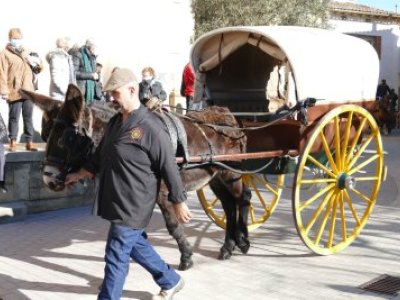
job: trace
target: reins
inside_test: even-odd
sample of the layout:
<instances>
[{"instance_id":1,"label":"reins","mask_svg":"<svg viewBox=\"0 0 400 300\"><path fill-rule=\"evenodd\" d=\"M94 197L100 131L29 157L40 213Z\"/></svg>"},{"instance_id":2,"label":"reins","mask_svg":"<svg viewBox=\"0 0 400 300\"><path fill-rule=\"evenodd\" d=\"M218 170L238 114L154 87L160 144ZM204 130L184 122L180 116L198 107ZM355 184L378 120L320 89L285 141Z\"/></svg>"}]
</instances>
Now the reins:
<instances>
[{"instance_id":1,"label":"reins","mask_svg":"<svg viewBox=\"0 0 400 300\"><path fill-rule=\"evenodd\" d=\"M202 122L198 119L176 113L171 111L171 113L184 119L190 120L192 122L200 124L215 129L213 130L224 129L228 129L242 131L247 131L258 130L266 128L275 124L278 122L287 118L298 112L302 112L304 119L305 117L306 109L315 105L317 99L313 98L308 98L302 101L298 101L296 105L291 108L284 110L278 111L273 115L274 119L266 124L260 126L244 127L235 127L227 125L218 125ZM265 116L272 115L269 113L261 113L261 115L267 115ZM235 116L235 113L229 112L234 116ZM238 115L243 115L243 113L239 113ZM193 111L186 109L188 112ZM173 108L175 106L169 106Z\"/></svg>"}]
</instances>

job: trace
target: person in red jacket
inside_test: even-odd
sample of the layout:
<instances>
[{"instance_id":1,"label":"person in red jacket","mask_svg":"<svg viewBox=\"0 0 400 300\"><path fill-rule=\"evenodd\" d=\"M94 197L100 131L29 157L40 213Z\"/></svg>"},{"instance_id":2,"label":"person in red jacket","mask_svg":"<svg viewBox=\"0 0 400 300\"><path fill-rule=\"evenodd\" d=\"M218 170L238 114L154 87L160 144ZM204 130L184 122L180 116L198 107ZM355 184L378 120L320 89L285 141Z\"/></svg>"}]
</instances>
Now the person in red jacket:
<instances>
[{"instance_id":1,"label":"person in red jacket","mask_svg":"<svg viewBox=\"0 0 400 300\"><path fill-rule=\"evenodd\" d=\"M183 72L182 77L181 89L180 90L181 96L186 97L186 109L190 109L192 105L194 93L194 89L195 75L192 67L190 63L190 62L185 65Z\"/></svg>"}]
</instances>

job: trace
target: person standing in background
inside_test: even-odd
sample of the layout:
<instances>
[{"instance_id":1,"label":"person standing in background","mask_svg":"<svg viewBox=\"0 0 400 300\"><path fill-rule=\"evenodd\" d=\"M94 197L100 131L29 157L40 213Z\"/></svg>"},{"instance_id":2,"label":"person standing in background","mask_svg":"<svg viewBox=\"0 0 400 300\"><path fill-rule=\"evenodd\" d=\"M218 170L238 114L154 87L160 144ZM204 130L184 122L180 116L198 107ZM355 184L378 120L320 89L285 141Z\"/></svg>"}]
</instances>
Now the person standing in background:
<instances>
[{"instance_id":1,"label":"person standing in background","mask_svg":"<svg viewBox=\"0 0 400 300\"><path fill-rule=\"evenodd\" d=\"M156 98L162 101L164 101L167 99L167 95L165 91L162 86L161 82L157 81L155 78L156 75L154 69L151 67L145 67L142 71L142 80L139 85L139 97L140 101L144 104L149 100L155 97Z\"/></svg>"},{"instance_id":2,"label":"person standing in background","mask_svg":"<svg viewBox=\"0 0 400 300\"><path fill-rule=\"evenodd\" d=\"M74 69L75 72L77 85L81 91L84 96L86 105L90 105L94 101L95 95L96 80L98 80L100 76L96 72L96 45L92 39L88 39L84 46L80 47L79 50L72 52L72 57Z\"/></svg>"},{"instance_id":3,"label":"person standing in background","mask_svg":"<svg viewBox=\"0 0 400 300\"><path fill-rule=\"evenodd\" d=\"M186 109L190 109L192 105L193 101L194 93L194 89L195 75L192 67L190 63L190 62L185 65L182 76L182 79L180 91L181 96L186 97Z\"/></svg>"},{"instance_id":4,"label":"person standing in background","mask_svg":"<svg viewBox=\"0 0 400 300\"><path fill-rule=\"evenodd\" d=\"M19 119L22 110L24 128L24 132L26 140L26 149L30 151L38 151L32 142L34 132L32 119L33 109L33 105L31 101L27 99L23 99L19 91L21 88L30 91L34 91L33 78L33 72L29 63L28 53L22 46L23 39L22 31L18 28L13 28L9 30L9 42L0 54L0 92L1 98L7 101L9 105L9 112L8 125L10 142L9 151L16 151L16 141L19 128Z\"/></svg>"},{"instance_id":5,"label":"person standing in background","mask_svg":"<svg viewBox=\"0 0 400 300\"><path fill-rule=\"evenodd\" d=\"M46 59L49 64L50 70L50 82L49 93L50 97L60 100L64 100L69 83L76 84L74 68L71 55L67 52L71 49L71 40L67 37L61 37L56 40L56 44L57 48L47 54Z\"/></svg>"},{"instance_id":6,"label":"person standing in background","mask_svg":"<svg viewBox=\"0 0 400 300\"><path fill-rule=\"evenodd\" d=\"M380 100L384 97L389 94L390 90L389 86L387 84L385 79L382 79L381 83L378 85L376 95L376 100Z\"/></svg>"}]
</instances>

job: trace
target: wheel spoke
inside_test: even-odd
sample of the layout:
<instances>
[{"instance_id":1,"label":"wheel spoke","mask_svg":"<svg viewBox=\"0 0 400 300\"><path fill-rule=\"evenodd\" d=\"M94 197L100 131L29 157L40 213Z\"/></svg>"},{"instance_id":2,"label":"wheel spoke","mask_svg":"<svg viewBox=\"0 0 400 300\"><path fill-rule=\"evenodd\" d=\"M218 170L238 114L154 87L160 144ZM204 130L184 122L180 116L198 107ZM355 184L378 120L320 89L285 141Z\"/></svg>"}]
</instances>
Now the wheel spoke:
<instances>
[{"instance_id":1,"label":"wheel spoke","mask_svg":"<svg viewBox=\"0 0 400 300\"><path fill-rule=\"evenodd\" d=\"M342 230L342 241L344 241L344 243L347 239L347 233L346 220L344 208L343 197L343 191L340 191L339 203L340 205L341 220Z\"/></svg>"},{"instance_id":2,"label":"wheel spoke","mask_svg":"<svg viewBox=\"0 0 400 300\"><path fill-rule=\"evenodd\" d=\"M331 166L333 171L336 173L338 173L338 169L335 162L334 161L332 155L325 137L322 131L319 134L319 136L322 142L325 153Z\"/></svg>"},{"instance_id":3,"label":"wheel spoke","mask_svg":"<svg viewBox=\"0 0 400 300\"><path fill-rule=\"evenodd\" d=\"M354 188L350 188L352 189L350 190L356 194L367 203L370 204L372 203L371 199L359 191Z\"/></svg>"},{"instance_id":4,"label":"wheel spoke","mask_svg":"<svg viewBox=\"0 0 400 300\"><path fill-rule=\"evenodd\" d=\"M352 123L353 117L353 111L350 111L348 115L348 117L345 131L344 136L342 147L342 165L344 168L347 156L347 155L346 151L348 147L349 138L351 130Z\"/></svg>"},{"instance_id":5,"label":"wheel spoke","mask_svg":"<svg viewBox=\"0 0 400 300\"><path fill-rule=\"evenodd\" d=\"M375 154L368 159L359 164L358 166L346 173L349 175L351 175L365 167L367 165L374 161L378 158L379 158L379 154Z\"/></svg>"},{"instance_id":6,"label":"wheel spoke","mask_svg":"<svg viewBox=\"0 0 400 300\"><path fill-rule=\"evenodd\" d=\"M257 181L260 185L264 186L267 190L275 194L276 195L278 195L278 190L274 189L268 182L264 181L257 176L255 176L253 177L255 181Z\"/></svg>"},{"instance_id":7,"label":"wheel spoke","mask_svg":"<svg viewBox=\"0 0 400 300\"><path fill-rule=\"evenodd\" d=\"M322 211L326 206L326 205L331 198L335 191L334 189L331 189L326 195L323 200L319 205L316 211L315 211L305 229L305 233L307 234L314 224L319 217Z\"/></svg>"},{"instance_id":8,"label":"wheel spoke","mask_svg":"<svg viewBox=\"0 0 400 300\"><path fill-rule=\"evenodd\" d=\"M328 240L327 245L328 248L331 248L333 243L334 237L335 226L336 222L337 208L337 200L340 194L341 193L337 193L333 199L333 206L331 214L331 223Z\"/></svg>"},{"instance_id":9,"label":"wheel spoke","mask_svg":"<svg viewBox=\"0 0 400 300\"><path fill-rule=\"evenodd\" d=\"M318 161L312 156L310 155L308 155L307 158L309 160L315 164L316 166L324 171L332 177L334 178L337 176L333 173Z\"/></svg>"},{"instance_id":10,"label":"wheel spoke","mask_svg":"<svg viewBox=\"0 0 400 300\"><path fill-rule=\"evenodd\" d=\"M224 213L222 213L220 217L221 221L224 221L225 223L226 218L226 214Z\"/></svg>"},{"instance_id":11,"label":"wheel spoke","mask_svg":"<svg viewBox=\"0 0 400 300\"><path fill-rule=\"evenodd\" d=\"M367 120L367 119L365 116L360 123L360 124L357 130L355 137L353 138L351 146L349 150L349 154L347 158L346 159L346 163L343 165L347 166L350 161L353 155L354 150L357 143L361 135L363 129Z\"/></svg>"},{"instance_id":12,"label":"wheel spoke","mask_svg":"<svg viewBox=\"0 0 400 300\"><path fill-rule=\"evenodd\" d=\"M342 169L341 158L340 136L339 119L339 118L337 115L334 119L335 135L334 139L335 141L335 160L337 168L340 170Z\"/></svg>"},{"instance_id":13,"label":"wheel spoke","mask_svg":"<svg viewBox=\"0 0 400 300\"><path fill-rule=\"evenodd\" d=\"M353 165L354 165L365 150L370 143L374 137L374 135L370 135L363 143L359 148L357 152L354 156L353 158L348 165L348 169L351 169Z\"/></svg>"},{"instance_id":14,"label":"wheel spoke","mask_svg":"<svg viewBox=\"0 0 400 300\"><path fill-rule=\"evenodd\" d=\"M380 178L377 176L370 176L368 177L355 177L353 178L357 181L355 182L364 181L376 181Z\"/></svg>"},{"instance_id":15,"label":"wheel spoke","mask_svg":"<svg viewBox=\"0 0 400 300\"><path fill-rule=\"evenodd\" d=\"M256 217L255 216L254 209L252 206L250 209L250 214L251 222L254 223L255 223Z\"/></svg>"},{"instance_id":16,"label":"wheel spoke","mask_svg":"<svg viewBox=\"0 0 400 300\"><path fill-rule=\"evenodd\" d=\"M219 199L217 198L213 198L215 199L211 201L208 206L208 209L213 209L215 206L219 201Z\"/></svg>"},{"instance_id":17,"label":"wheel spoke","mask_svg":"<svg viewBox=\"0 0 400 300\"><path fill-rule=\"evenodd\" d=\"M248 182L250 186L251 185L253 189L257 195L258 198L264 209L265 210L269 209L268 208L264 199L258 188L254 182L253 178L252 176Z\"/></svg>"},{"instance_id":18,"label":"wheel spoke","mask_svg":"<svg viewBox=\"0 0 400 300\"><path fill-rule=\"evenodd\" d=\"M336 179L330 178L322 178L318 179L305 179L300 181L301 184L307 184L324 183L331 183L336 182Z\"/></svg>"},{"instance_id":19,"label":"wheel spoke","mask_svg":"<svg viewBox=\"0 0 400 300\"><path fill-rule=\"evenodd\" d=\"M304 202L299 208L300 213L303 209L304 209L309 205L312 203L322 195L328 192L335 187L335 184L329 184L329 185L325 187L325 188L321 190L313 196Z\"/></svg>"},{"instance_id":20,"label":"wheel spoke","mask_svg":"<svg viewBox=\"0 0 400 300\"><path fill-rule=\"evenodd\" d=\"M361 225L360 220L355 209L354 209L350 196L347 191L348 190L344 190L344 197L349 207L351 212L352 212L353 217L355 220L357 224L357 226L359 226Z\"/></svg>"},{"instance_id":21,"label":"wheel spoke","mask_svg":"<svg viewBox=\"0 0 400 300\"><path fill-rule=\"evenodd\" d=\"M324 230L326 225L327 220L329 216L330 211L332 206L332 197L331 200L326 208L325 213L323 219L316 236L314 240L314 244L318 246Z\"/></svg>"}]
</instances>

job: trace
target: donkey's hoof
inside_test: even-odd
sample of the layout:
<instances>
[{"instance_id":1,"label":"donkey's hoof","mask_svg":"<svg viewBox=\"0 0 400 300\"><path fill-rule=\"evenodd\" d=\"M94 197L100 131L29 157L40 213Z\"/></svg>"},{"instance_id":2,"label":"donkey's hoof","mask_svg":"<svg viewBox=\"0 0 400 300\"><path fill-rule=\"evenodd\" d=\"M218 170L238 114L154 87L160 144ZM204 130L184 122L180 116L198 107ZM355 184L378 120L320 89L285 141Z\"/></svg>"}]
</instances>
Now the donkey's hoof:
<instances>
[{"instance_id":1,"label":"donkey's hoof","mask_svg":"<svg viewBox=\"0 0 400 300\"><path fill-rule=\"evenodd\" d=\"M232 257L232 252L224 248L221 248L220 251L218 258L220 260L226 260L230 259L231 255Z\"/></svg>"},{"instance_id":2,"label":"donkey's hoof","mask_svg":"<svg viewBox=\"0 0 400 300\"><path fill-rule=\"evenodd\" d=\"M194 264L192 259L188 259L190 260L181 261L179 265L178 270L183 271L185 271L193 267L193 263Z\"/></svg>"},{"instance_id":3,"label":"donkey's hoof","mask_svg":"<svg viewBox=\"0 0 400 300\"><path fill-rule=\"evenodd\" d=\"M237 245L239 249L240 249L243 254L247 254L250 248L250 243L248 242L244 242L242 243L238 245Z\"/></svg>"}]
</instances>

